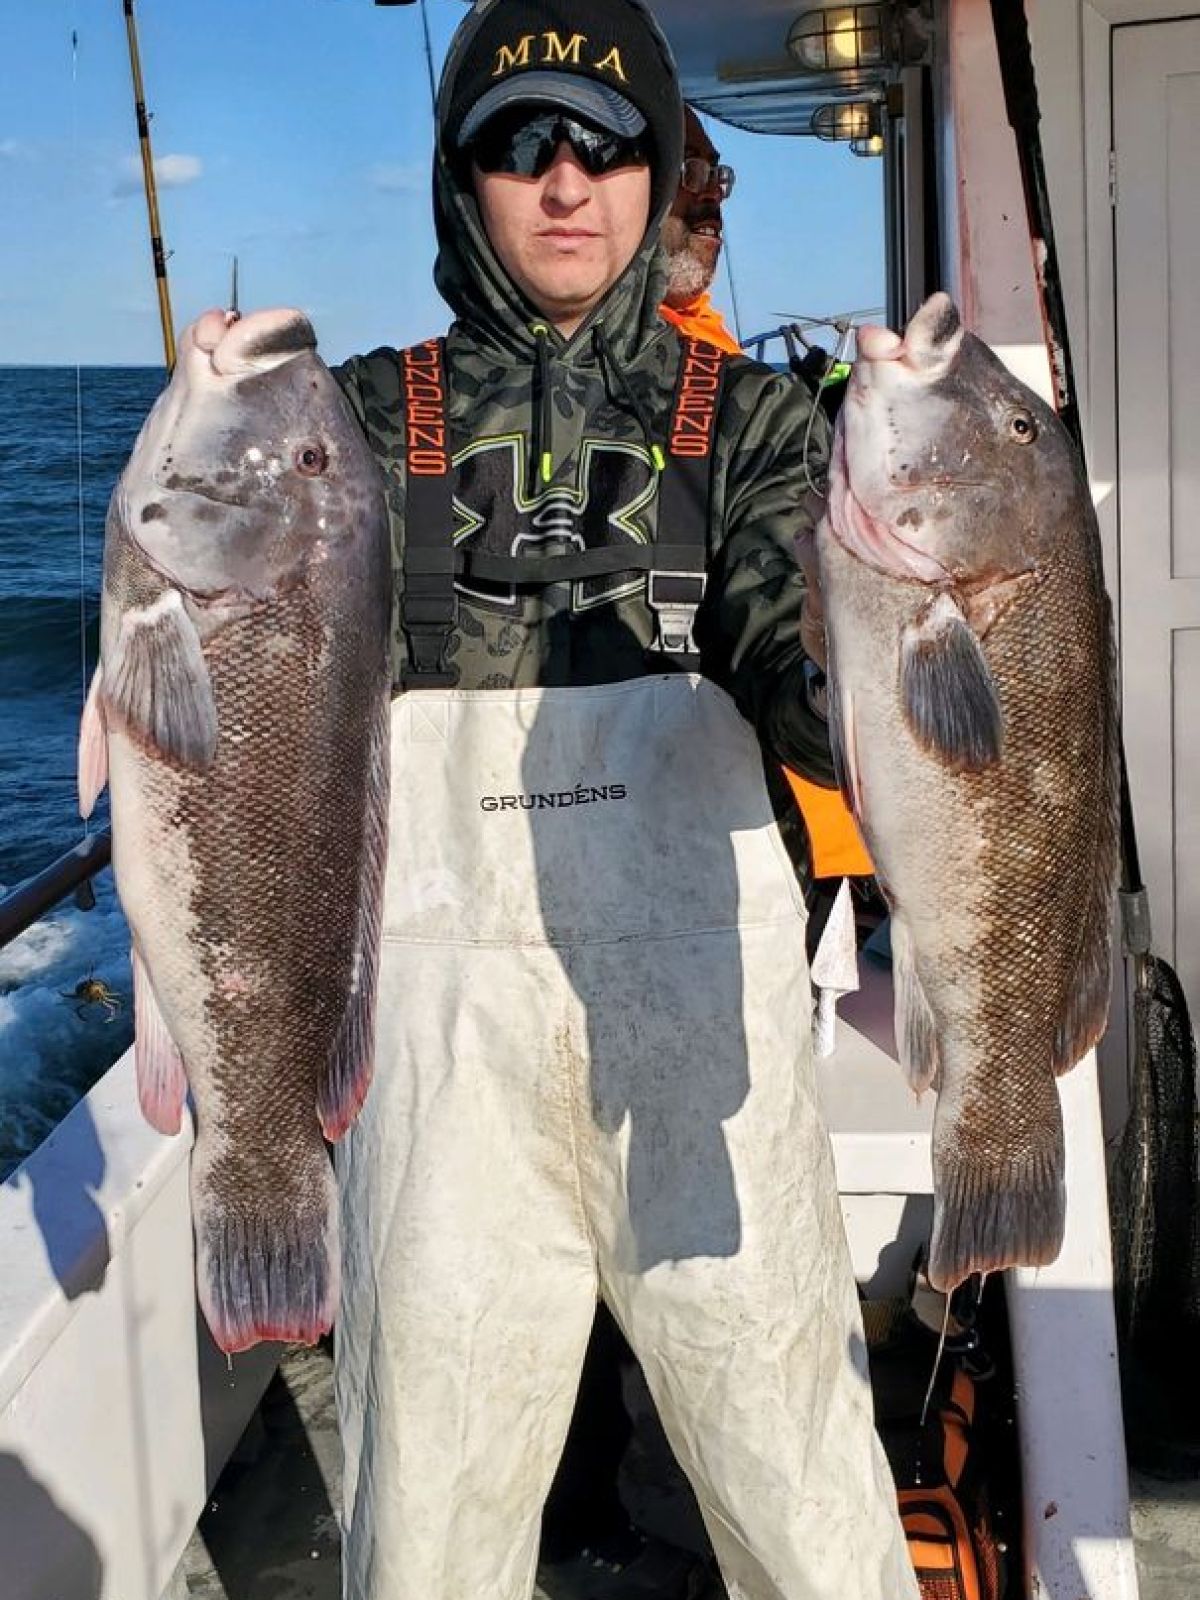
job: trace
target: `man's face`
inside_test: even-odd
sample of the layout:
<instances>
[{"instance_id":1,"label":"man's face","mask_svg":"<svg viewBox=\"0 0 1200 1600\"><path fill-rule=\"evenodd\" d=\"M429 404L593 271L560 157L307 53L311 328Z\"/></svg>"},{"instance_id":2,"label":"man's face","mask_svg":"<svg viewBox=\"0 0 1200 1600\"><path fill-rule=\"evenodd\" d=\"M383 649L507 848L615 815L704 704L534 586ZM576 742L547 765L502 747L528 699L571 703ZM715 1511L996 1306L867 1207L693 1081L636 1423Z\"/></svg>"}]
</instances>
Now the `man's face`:
<instances>
[{"instance_id":1,"label":"man's face","mask_svg":"<svg viewBox=\"0 0 1200 1600\"><path fill-rule=\"evenodd\" d=\"M707 290L716 272L722 241L721 196L714 171L704 192L697 194L681 186L662 230L662 242L667 254L670 274L665 299L672 308L684 308ZM685 110L685 160L698 157L715 169L718 153L691 108Z\"/></svg>"},{"instance_id":2,"label":"man's face","mask_svg":"<svg viewBox=\"0 0 1200 1600\"><path fill-rule=\"evenodd\" d=\"M500 263L515 284L564 336L569 336L603 298L632 261L644 238L649 218L651 177L648 165L624 166L596 178L589 175L565 140L558 145L550 165L540 177L528 178L505 172L484 172L473 162L474 188L485 231Z\"/></svg>"}]
</instances>

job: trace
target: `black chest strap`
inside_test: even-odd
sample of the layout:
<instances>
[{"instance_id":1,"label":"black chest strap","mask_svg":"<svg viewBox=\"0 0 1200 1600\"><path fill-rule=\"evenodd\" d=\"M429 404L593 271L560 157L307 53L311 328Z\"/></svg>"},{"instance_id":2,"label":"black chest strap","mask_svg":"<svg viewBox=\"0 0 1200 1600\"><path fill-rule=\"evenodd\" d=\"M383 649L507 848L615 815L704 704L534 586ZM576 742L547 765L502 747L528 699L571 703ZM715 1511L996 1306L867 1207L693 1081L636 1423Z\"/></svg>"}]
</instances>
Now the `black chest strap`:
<instances>
[{"instance_id":1,"label":"black chest strap","mask_svg":"<svg viewBox=\"0 0 1200 1600\"><path fill-rule=\"evenodd\" d=\"M451 464L447 424L444 340L432 339L400 352L401 390L404 412L406 491L399 620L408 644L408 662L401 674L401 687L454 687L458 675L448 664L448 647L457 617Z\"/></svg>"},{"instance_id":2,"label":"black chest strap","mask_svg":"<svg viewBox=\"0 0 1200 1600\"><path fill-rule=\"evenodd\" d=\"M726 368L726 352L692 337L682 337L683 351L672 408L666 464L660 478L654 562L647 581L647 599L657 622L656 649L671 655L695 655L694 620L705 590L715 434Z\"/></svg>"},{"instance_id":3,"label":"black chest strap","mask_svg":"<svg viewBox=\"0 0 1200 1600\"><path fill-rule=\"evenodd\" d=\"M727 359L720 349L686 337L672 409L667 454L659 482L657 520L658 538L644 549L606 547L544 561L544 581L566 580L619 570L647 570L647 600L656 620L655 650L674 656L694 654L693 622L704 593L715 434ZM457 619L456 575L459 563L453 540L453 475L447 423L444 339L433 339L400 352L406 495L399 620L409 648L400 683L404 689L453 687L458 675L449 665L448 647ZM476 576L489 576L486 558L476 555L471 566ZM497 576L511 576L511 561L496 558Z\"/></svg>"}]
</instances>

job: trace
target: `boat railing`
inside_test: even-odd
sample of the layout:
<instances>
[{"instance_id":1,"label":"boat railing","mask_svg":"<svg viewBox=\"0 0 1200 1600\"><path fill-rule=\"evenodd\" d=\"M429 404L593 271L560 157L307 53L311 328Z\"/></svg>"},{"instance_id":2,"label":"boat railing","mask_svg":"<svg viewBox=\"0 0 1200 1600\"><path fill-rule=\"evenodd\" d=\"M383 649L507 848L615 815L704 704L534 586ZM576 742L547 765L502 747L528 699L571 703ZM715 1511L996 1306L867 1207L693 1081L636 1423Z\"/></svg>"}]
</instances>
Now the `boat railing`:
<instances>
[{"instance_id":1,"label":"boat railing","mask_svg":"<svg viewBox=\"0 0 1200 1600\"><path fill-rule=\"evenodd\" d=\"M90 881L109 864L111 859L111 835L108 828L91 833L45 868L0 898L0 950L5 947L70 895L74 894L81 909L91 909L95 901Z\"/></svg>"}]
</instances>

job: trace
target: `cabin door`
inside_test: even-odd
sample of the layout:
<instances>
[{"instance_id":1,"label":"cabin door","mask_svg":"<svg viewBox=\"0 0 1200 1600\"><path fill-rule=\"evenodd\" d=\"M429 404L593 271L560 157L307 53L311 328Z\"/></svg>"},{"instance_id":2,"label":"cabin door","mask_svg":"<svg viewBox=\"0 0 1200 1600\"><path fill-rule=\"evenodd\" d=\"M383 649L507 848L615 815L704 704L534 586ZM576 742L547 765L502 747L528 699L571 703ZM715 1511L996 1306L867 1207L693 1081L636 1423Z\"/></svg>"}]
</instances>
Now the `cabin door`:
<instances>
[{"instance_id":1,"label":"cabin door","mask_svg":"<svg viewBox=\"0 0 1200 1600\"><path fill-rule=\"evenodd\" d=\"M1200 84L1200 23L1197 19L1118 27L1113 32L1120 577L1124 729L1143 871L1151 896L1156 950L1176 967L1194 1017L1200 1018Z\"/></svg>"}]
</instances>

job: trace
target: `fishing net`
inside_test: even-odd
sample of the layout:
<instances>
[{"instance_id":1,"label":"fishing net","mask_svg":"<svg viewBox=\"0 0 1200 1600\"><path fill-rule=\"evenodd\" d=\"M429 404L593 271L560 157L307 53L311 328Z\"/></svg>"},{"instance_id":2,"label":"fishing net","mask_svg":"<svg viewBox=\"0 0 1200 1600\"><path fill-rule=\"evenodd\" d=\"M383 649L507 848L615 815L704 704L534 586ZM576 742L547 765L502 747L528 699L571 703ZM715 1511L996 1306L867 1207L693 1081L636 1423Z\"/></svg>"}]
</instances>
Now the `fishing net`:
<instances>
[{"instance_id":1,"label":"fishing net","mask_svg":"<svg viewBox=\"0 0 1200 1600\"><path fill-rule=\"evenodd\" d=\"M1129 1459L1149 1470L1190 1476L1200 1465L1200 1400L1193 1370L1194 1353L1200 1346L1200 1173L1198 1169L1196 1046L1181 985L1171 966L1147 952L1137 955L1131 1105L1109 1183L1116 1305Z\"/></svg>"}]
</instances>

